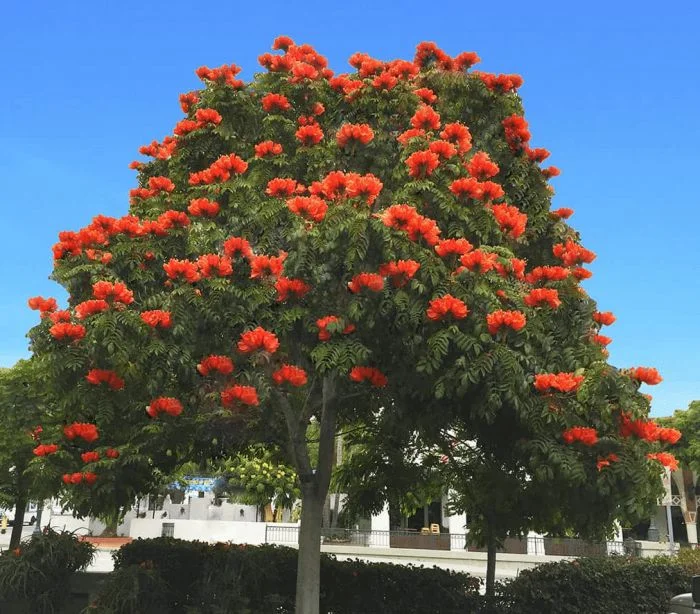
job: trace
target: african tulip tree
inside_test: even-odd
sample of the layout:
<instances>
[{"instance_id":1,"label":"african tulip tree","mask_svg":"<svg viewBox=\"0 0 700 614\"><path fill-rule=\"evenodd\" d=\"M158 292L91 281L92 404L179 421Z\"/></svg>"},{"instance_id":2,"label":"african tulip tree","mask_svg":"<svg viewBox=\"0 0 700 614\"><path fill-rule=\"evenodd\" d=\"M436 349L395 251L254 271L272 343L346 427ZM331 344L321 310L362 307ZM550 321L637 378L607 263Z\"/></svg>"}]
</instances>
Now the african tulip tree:
<instances>
[{"instance_id":1,"label":"african tulip tree","mask_svg":"<svg viewBox=\"0 0 700 614\"><path fill-rule=\"evenodd\" d=\"M594 304L578 285L594 255L580 245L563 208L552 212L549 179L559 171L539 168L548 151L530 147L530 135L516 91L522 80L516 76L467 72L479 57L469 52L450 58L431 43L420 44L414 61L383 62L358 53L350 58L354 73L335 76L312 48L280 37L273 47L283 53L260 56L266 71L244 84L234 64L196 70L205 87L179 97L185 118L174 127L174 135L140 148L152 161L134 163L140 186L132 190L129 214L119 219L99 216L79 232L64 232L54 249L56 278L70 293L68 310L44 309L42 323L31 332L34 350L43 357L62 392L63 429L54 434L87 464L65 475L67 496L94 506L127 480L135 491L153 468L171 467L175 457L221 456L259 441L284 448L299 477L302 496L297 613L318 612L320 516L331 476L334 434L346 424L367 423L390 416L398 423L428 416L434 423L466 406L493 416L502 407L540 407L541 436L559 442L566 427L565 440L593 443L591 434L557 394L549 414L540 391L563 385L570 392L604 367L605 354L594 318ZM610 405L595 426L616 429L622 411L633 421L645 411L638 398L628 409ZM313 467L306 435L311 420L319 424L318 463ZM107 448L121 452L120 458L107 458Z\"/></svg>"}]
</instances>

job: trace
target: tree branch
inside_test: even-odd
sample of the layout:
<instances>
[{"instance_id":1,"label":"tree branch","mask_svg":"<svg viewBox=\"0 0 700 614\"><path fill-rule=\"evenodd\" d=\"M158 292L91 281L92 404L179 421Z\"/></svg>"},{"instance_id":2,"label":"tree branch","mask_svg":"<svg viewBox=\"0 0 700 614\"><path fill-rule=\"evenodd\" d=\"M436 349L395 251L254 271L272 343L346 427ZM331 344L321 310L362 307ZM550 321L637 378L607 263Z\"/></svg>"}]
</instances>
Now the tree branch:
<instances>
[{"instance_id":1,"label":"tree branch","mask_svg":"<svg viewBox=\"0 0 700 614\"><path fill-rule=\"evenodd\" d=\"M335 379L330 376L325 376L323 380L322 401L322 411L319 434L319 443L318 480L317 485L319 494L324 496L329 487L332 470L332 464L334 451L336 420L336 384Z\"/></svg>"},{"instance_id":2,"label":"tree branch","mask_svg":"<svg viewBox=\"0 0 700 614\"><path fill-rule=\"evenodd\" d=\"M279 391L275 391L275 394L285 417L289 438L289 451L298 473L300 480L303 484L313 480L313 471L310 460L306 443L306 422L300 419L295 413L287 397Z\"/></svg>"}]
</instances>

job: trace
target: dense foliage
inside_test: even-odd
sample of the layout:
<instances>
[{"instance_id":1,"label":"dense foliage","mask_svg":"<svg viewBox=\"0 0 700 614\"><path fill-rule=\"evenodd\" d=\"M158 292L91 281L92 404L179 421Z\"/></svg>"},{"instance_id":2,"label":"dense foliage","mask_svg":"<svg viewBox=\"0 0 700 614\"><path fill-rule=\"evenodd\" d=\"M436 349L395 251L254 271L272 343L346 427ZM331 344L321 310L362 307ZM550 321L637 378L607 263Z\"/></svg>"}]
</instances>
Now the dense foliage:
<instances>
[{"instance_id":1,"label":"dense foliage","mask_svg":"<svg viewBox=\"0 0 700 614\"><path fill-rule=\"evenodd\" d=\"M296 550L289 548L270 546L253 547L221 544L213 545L160 538L148 540L138 540L124 547L115 555L116 571L98 599L97 611L106 614L131 614L135 612L227 612L259 614L270 612L293 612L296 574ZM423 568L356 561L338 561L324 554L321 564L322 589L321 596L321 611L337 614L434 612L438 614L474 613L477 602L479 581L469 576L435 568Z\"/></svg>"},{"instance_id":2,"label":"dense foliage","mask_svg":"<svg viewBox=\"0 0 700 614\"><path fill-rule=\"evenodd\" d=\"M31 613L46 614L60 610L61 605L68 597L70 589L69 582L72 574L87 567L93 559L94 547L90 544L80 540L72 533L48 531L44 534L34 534L17 548L3 552L0 556L0 600L9 601L16 600L25 601Z\"/></svg>"}]
</instances>

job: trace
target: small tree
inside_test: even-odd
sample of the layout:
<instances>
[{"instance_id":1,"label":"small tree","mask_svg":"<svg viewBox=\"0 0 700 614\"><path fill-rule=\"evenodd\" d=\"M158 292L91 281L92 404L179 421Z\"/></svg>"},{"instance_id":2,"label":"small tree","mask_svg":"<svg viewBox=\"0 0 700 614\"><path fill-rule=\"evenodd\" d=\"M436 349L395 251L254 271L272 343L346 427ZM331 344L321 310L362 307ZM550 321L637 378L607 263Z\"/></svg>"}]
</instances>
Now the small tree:
<instances>
[{"instance_id":1,"label":"small tree","mask_svg":"<svg viewBox=\"0 0 700 614\"><path fill-rule=\"evenodd\" d=\"M131 192L130 214L118 219L99 216L79 232L63 232L55 248L54 278L70 292L68 310L42 309L43 323L31 332L33 348L42 358L60 394L58 412L65 424L54 436L71 442L82 470L64 474L67 494L83 510L122 501L147 486L155 467L168 474L175 460L225 457L258 442L282 450L299 477L302 502L296 610L299 614L318 613L321 516L330 481L336 432L350 425L386 423L390 432L445 424L468 428L477 422L461 418L468 408L483 427L503 409L537 421L531 427L542 447L563 436L592 444L592 428L615 431L622 412L632 420L649 408L635 392L628 407L607 404L595 427L583 426L589 414L547 412L533 381L535 376L576 381L597 378L606 360L592 302L578 285L589 273L579 265L594 259L565 220L570 210L550 210L552 192L546 181L559 171L539 166L549 152L531 147L514 76L466 72L479 58L472 52L451 58L431 43L420 44L414 61L381 62L359 52L349 59L356 72L335 76L315 50L280 36L273 47L284 53L259 58L266 71L244 84L235 65L197 69L206 87L180 96L185 117L165 139L140 148L153 161L136 163L140 185ZM306 433L313 418L319 426L317 442L311 443ZM318 461L312 462L310 446L318 446Z\"/></svg>"},{"instance_id":2,"label":"small tree","mask_svg":"<svg viewBox=\"0 0 700 614\"><path fill-rule=\"evenodd\" d=\"M0 503L5 507L15 508L15 514L10 541L10 548L14 549L18 546L21 539L26 507L31 497L41 501L58 491L57 484L48 478L33 474L29 469L33 458L55 452L56 444L43 443L43 430L40 423L47 415L47 396L42 374L35 361L22 360L11 368L0 370Z\"/></svg>"}]
</instances>

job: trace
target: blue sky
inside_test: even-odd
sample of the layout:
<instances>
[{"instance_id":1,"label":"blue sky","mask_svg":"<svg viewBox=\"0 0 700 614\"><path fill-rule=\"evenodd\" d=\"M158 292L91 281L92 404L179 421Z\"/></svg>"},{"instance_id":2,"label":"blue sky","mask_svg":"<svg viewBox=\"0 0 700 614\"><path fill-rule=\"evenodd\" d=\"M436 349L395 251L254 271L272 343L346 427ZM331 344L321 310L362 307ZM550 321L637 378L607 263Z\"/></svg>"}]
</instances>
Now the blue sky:
<instances>
[{"instance_id":1,"label":"blue sky","mask_svg":"<svg viewBox=\"0 0 700 614\"><path fill-rule=\"evenodd\" d=\"M359 50L383 59L410 58L418 41L433 40L451 54L470 49L481 54L483 71L522 73L526 82L521 90L535 145L547 147L564 174L553 180L557 193L554 206L570 206L577 211L571 223L582 232L584 245L597 252L593 278L584 284L603 309L615 311L619 321L608 329L612 362L620 366L657 366L666 381L653 389L655 415L666 415L700 397L700 328L696 319L700 300L697 180L700 163L699 81L698 77L700 4L691 0L666 3L597 2L432 2L394 1L217 3L169 1L8 2L0 26L0 66L3 84L0 100L0 210L0 367L26 355L25 332L37 319L26 307L27 298L36 294L63 296L58 286L47 279L51 269L51 246L60 230L80 228L98 213L119 216L127 210L127 192L134 184L134 174L127 167L140 145L168 134L181 115L176 96L198 86L195 67L233 62L244 67L244 78L257 69L257 58L279 33L316 46L336 71L347 70L346 57Z\"/></svg>"}]
</instances>

